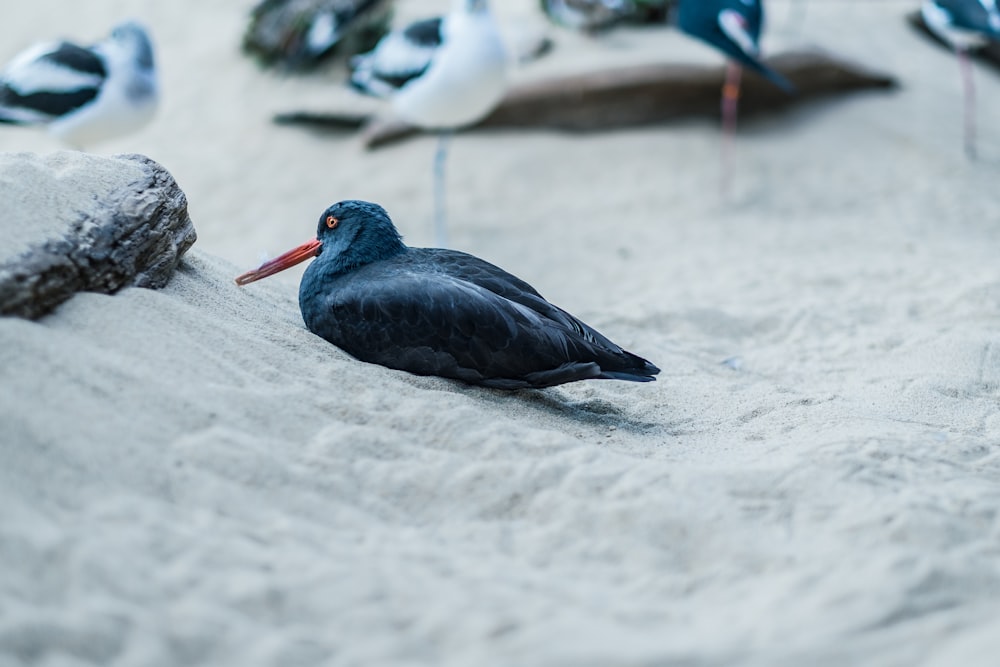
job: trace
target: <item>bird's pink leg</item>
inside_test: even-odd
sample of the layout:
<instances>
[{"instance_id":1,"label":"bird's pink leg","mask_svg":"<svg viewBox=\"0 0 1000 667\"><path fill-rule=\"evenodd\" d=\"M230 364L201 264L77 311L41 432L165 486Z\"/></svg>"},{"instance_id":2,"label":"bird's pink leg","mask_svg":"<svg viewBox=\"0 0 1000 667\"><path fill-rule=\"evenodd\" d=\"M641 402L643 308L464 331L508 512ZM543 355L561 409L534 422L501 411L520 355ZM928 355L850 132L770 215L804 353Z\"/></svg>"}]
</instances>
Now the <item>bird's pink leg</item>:
<instances>
[{"instance_id":1,"label":"bird's pink leg","mask_svg":"<svg viewBox=\"0 0 1000 667\"><path fill-rule=\"evenodd\" d=\"M971 63L967 51L958 47L957 52L963 83L964 103L964 134L965 150L969 159L976 160L976 109L976 95Z\"/></svg>"},{"instance_id":2,"label":"bird's pink leg","mask_svg":"<svg viewBox=\"0 0 1000 667\"><path fill-rule=\"evenodd\" d=\"M733 61L728 61L725 81L722 92L721 108L723 127L722 162L722 169L721 188L723 197L729 192L733 169L733 154L736 129L742 67Z\"/></svg>"}]
</instances>

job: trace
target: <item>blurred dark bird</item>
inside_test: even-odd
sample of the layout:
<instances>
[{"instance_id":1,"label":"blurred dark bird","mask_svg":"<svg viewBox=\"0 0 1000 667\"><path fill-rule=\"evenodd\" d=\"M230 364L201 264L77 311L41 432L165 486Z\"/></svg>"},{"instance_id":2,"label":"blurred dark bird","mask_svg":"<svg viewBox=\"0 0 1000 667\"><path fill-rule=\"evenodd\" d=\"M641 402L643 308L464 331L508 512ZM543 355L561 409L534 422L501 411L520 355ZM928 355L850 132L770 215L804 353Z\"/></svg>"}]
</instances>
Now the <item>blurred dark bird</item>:
<instances>
[{"instance_id":1,"label":"blurred dark bird","mask_svg":"<svg viewBox=\"0 0 1000 667\"><path fill-rule=\"evenodd\" d=\"M565 27L577 30L593 31L609 27L622 20L627 16L632 7L630 0L541 0L542 9L552 21Z\"/></svg>"},{"instance_id":2,"label":"blurred dark bird","mask_svg":"<svg viewBox=\"0 0 1000 667\"><path fill-rule=\"evenodd\" d=\"M108 38L91 46L84 47L65 41L40 44L21 52L0 75L0 123L47 127L51 134L74 147L84 147L136 131L149 122L155 113L159 99L157 79L152 42L144 27L132 20L115 26Z\"/></svg>"},{"instance_id":3,"label":"blurred dark bird","mask_svg":"<svg viewBox=\"0 0 1000 667\"><path fill-rule=\"evenodd\" d=\"M595 32L606 29L623 22L645 23L650 22L665 22L669 7L675 0L539 0L545 14L555 23L571 29L589 32Z\"/></svg>"},{"instance_id":4,"label":"blurred dark bird","mask_svg":"<svg viewBox=\"0 0 1000 667\"><path fill-rule=\"evenodd\" d=\"M724 53L732 61L755 70L787 92L794 93L794 87L786 78L760 61L759 41L764 23L764 13L762 0L679 0L677 22L682 31L704 41Z\"/></svg>"},{"instance_id":5,"label":"blurred dark bird","mask_svg":"<svg viewBox=\"0 0 1000 667\"><path fill-rule=\"evenodd\" d=\"M764 21L762 0L679 0L677 22L681 30L692 36L702 40L724 53L728 58L726 79L722 94L722 112L725 140L724 149L723 191L727 190L730 170L731 141L735 134L742 67L746 66L759 73L790 94L795 92L794 86L783 76L761 62L759 43Z\"/></svg>"},{"instance_id":6,"label":"blurred dark bird","mask_svg":"<svg viewBox=\"0 0 1000 667\"><path fill-rule=\"evenodd\" d=\"M965 150L970 159L975 159L976 147L975 88L968 51L981 46L990 40L1000 40L1000 11L995 0L924 0L921 10L925 25L956 52L963 82L964 96L964 140Z\"/></svg>"},{"instance_id":7,"label":"blurred dark bird","mask_svg":"<svg viewBox=\"0 0 1000 667\"><path fill-rule=\"evenodd\" d=\"M438 245L447 245L445 214L444 172L449 140L453 130L476 123L496 107L506 91L508 59L501 36L490 11L487 0L453 0L453 11L446 16L426 19L386 35L371 52L352 59L351 85L361 93L389 99L396 114L411 125L439 132L439 141L435 161L435 240Z\"/></svg>"},{"instance_id":8,"label":"blurred dark bird","mask_svg":"<svg viewBox=\"0 0 1000 667\"><path fill-rule=\"evenodd\" d=\"M612 379L642 382L653 381L660 369L643 359L623 349L589 326L545 300L528 283L472 255L452 250L406 247L384 208L367 201L344 201L331 206L320 216L316 238L235 279L240 286L264 278L315 256L316 260L305 271L299 289L299 305L307 328L358 359L421 375L435 375L500 389L547 387L583 379Z\"/></svg>"},{"instance_id":9,"label":"blurred dark bird","mask_svg":"<svg viewBox=\"0 0 1000 667\"><path fill-rule=\"evenodd\" d=\"M265 64L279 64L289 69L306 69L316 66L330 56L337 55L349 57L370 49L387 33L392 14L393 0L263 0L251 11L250 22L243 38L244 51L258 55Z\"/></svg>"}]
</instances>

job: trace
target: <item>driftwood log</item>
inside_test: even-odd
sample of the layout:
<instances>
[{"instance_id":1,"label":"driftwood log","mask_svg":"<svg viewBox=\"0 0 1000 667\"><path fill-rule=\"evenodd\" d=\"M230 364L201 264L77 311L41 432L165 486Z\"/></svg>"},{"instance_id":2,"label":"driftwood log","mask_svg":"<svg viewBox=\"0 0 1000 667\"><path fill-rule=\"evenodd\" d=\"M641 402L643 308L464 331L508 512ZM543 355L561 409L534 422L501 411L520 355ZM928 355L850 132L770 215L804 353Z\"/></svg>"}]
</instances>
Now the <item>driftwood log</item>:
<instances>
[{"instance_id":1,"label":"driftwood log","mask_svg":"<svg viewBox=\"0 0 1000 667\"><path fill-rule=\"evenodd\" d=\"M980 47L969 50L969 55L974 58L995 68L1000 70L1000 42L992 40ZM921 12L916 11L907 15L907 21L921 34L951 51L951 46L943 40L926 26Z\"/></svg>"},{"instance_id":2,"label":"driftwood log","mask_svg":"<svg viewBox=\"0 0 1000 667\"><path fill-rule=\"evenodd\" d=\"M129 285L154 288L165 286L184 252L195 242L196 234L188 213L186 197L170 174L157 163L141 155L122 155L106 158L75 152L61 152L43 156L26 153L0 154L0 201L4 202L4 214L0 218L0 314L39 318L79 291L110 293Z\"/></svg>"},{"instance_id":3,"label":"driftwood log","mask_svg":"<svg viewBox=\"0 0 1000 667\"><path fill-rule=\"evenodd\" d=\"M692 116L718 116L724 67L671 64L652 64L644 66L605 70L527 83L514 87L497 109L477 126L488 128L538 128L579 132L599 131L664 123ZM788 95L755 73L746 72L743 80L740 105L741 117L782 110L805 101L863 90L894 88L897 82L890 76L871 71L818 52L789 52L769 59L768 63L788 78L798 89L797 95ZM361 129L364 145L373 149L415 134L420 131L400 121L366 117L355 114L295 112L276 116L275 123L303 125L326 130Z\"/></svg>"}]
</instances>

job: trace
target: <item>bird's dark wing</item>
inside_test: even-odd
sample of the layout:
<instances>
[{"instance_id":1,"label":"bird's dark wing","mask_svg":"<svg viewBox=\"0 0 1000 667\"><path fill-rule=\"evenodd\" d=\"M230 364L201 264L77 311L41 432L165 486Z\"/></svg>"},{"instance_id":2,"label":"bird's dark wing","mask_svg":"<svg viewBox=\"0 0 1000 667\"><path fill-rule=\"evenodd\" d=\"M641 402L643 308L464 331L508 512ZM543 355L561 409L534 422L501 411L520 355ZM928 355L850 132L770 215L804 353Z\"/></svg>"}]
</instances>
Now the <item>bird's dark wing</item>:
<instances>
[{"instance_id":1,"label":"bird's dark wing","mask_svg":"<svg viewBox=\"0 0 1000 667\"><path fill-rule=\"evenodd\" d=\"M939 8L949 15L951 24L956 28L975 31L990 36L994 39L1000 39L1000 14L995 7L990 11L983 3L976 0L957 1L953 0L946 2L937 2Z\"/></svg>"},{"instance_id":2,"label":"bird's dark wing","mask_svg":"<svg viewBox=\"0 0 1000 667\"><path fill-rule=\"evenodd\" d=\"M403 32L404 36L412 43L421 47L436 48L442 44L443 38L442 31L443 17L434 17L424 20L415 22L408 26Z\"/></svg>"},{"instance_id":3,"label":"bird's dark wing","mask_svg":"<svg viewBox=\"0 0 1000 667\"><path fill-rule=\"evenodd\" d=\"M413 23L404 30L390 33L384 37L373 51L353 59L351 85L364 92L381 96L392 90L397 90L424 73L430 65L435 54L442 41L443 18L437 17Z\"/></svg>"},{"instance_id":4,"label":"bird's dark wing","mask_svg":"<svg viewBox=\"0 0 1000 667\"><path fill-rule=\"evenodd\" d=\"M707 2L703 0L682 0L678 12L678 25L684 32L708 43L739 63L757 72L790 94L795 92L795 88L785 77L760 61L758 43L763 24L763 11L759 0L754 0L748 4L738 0L727 0L723 2Z\"/></svg>"},{"instance_id":5,"label":"bird's dark wing","mask_svg":"<svg viewBox=\"0 0 1000 667\"><path fill-rule=\"evenodd\" d=\"M504 298L529 308L540 315L573 331L588 341L607 348L620 350L622 349L590 326L544 299L531 285L497 266L470 254L449 250L427 250L434 258L434 264L442 270L459 276Z\"/></svg>"},{"instance_id":6,"label":"bird's dark wing","mask_svg":"<svg viewBox=\"0 0 1000 667\"><path fill-rule=\"evenodd\" d=\"M72 112L96 98L107 73L105 63L90 50L65 42L52 45L43 45L26 51L11 63L0 78L0 122L31 124L45 122Z\"/></svg>"},{"instance_id":7,"label":"bird's dark wing","mask_svg":"<svg viewBox=\"0 0 1000 667\"><path fill-rule=\"evenodd\" d=\"M651 381L653 366L638 366L629 355L608 351L526 307L468 281L441 274L410 271L403 268L386 277L364 267L334 284L300 298L304 317L309 329L362 360L422 375L436 375L499 388L547 386L575 380L606 377Z\"/></svg>"},{"instance_id":8,"label":"bird's dark wing","mask_svg":"<svg viewBox=\"0 0 1000 667\"><path fill-rule=\"evenodd\" d=\"M56 48L43 56L42 60L48 61L68 70L97 76L103 79L107 76L107 70L104 61L90 49L84 48L68 42L61 42Z\"/></svg>"},{"instance_id":9,"label":"bird's dark wing","mask_svg":"<svg viewBox=\"0 0 1000 667\"><path fill-rule=\"evenodd\" d=\"M0 122L15 124L31 124L48 121L73 112L94 99L99 92L95 89L86 89L65 93L35 93L28 95L22 95L8 86L0 85Z\"/></svg>"}]
</instances>

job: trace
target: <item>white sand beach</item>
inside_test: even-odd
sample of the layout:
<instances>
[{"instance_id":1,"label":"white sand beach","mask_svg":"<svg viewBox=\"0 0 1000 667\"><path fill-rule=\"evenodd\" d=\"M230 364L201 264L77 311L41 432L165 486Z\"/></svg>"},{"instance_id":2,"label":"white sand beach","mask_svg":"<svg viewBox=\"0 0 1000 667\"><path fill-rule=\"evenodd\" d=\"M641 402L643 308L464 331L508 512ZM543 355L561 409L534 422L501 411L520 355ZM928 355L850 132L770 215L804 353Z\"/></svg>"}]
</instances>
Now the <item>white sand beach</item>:
<instances>
[{"instance_id":1,"label":"white sand beach","mask_svg":"<svg viewBox=\"0 0 1000 667\"><path fill-rule=\"evenodd\" d=\"M342 89L335 71L295 78L262 71L238 49L251 1L37 0L6 9L0 27L0 62L39 39L61 35L96 41L121 17L138 17L152 28L163 78L164 105L151 126L95 151L145 153L168 168L187 194L200 239L166 289L78 295L38 322L0 318L0 665L419 665L990 666L1000 653L1000 130L1000 73L978 64L979 161L962 153L961 89L955 57L916 35L903 19L918 1L769 2L768 52L810 45L898 77L901 88L811 103L739 126L733 192L719 196L720 134L717 118L599 134L494 131L461 133L452 144L448 202L453 246L505 267L562 307L663 369L656 383L585 382L509 394L360 363L305 329L297 305L298 270L238 289L233 276L311 237L322 209L338 199L370 199L384 205L411 246L431 242L431 136L366 153L357 138L274 126L271 114L292 109L377 108ZM595 40L552 28L554 54L515 73L518 80L634 62L723 62L715 52L672 30L623 30ZM533 0L494 3L509 35L546 27ZM0 126L0 151L49 152L63 147L42 132ZM448 7L448 2L401 0L400 20Z\"/></svg>"}]
</instances>

